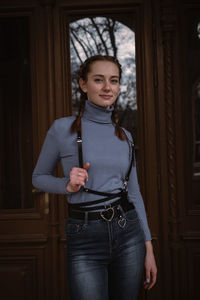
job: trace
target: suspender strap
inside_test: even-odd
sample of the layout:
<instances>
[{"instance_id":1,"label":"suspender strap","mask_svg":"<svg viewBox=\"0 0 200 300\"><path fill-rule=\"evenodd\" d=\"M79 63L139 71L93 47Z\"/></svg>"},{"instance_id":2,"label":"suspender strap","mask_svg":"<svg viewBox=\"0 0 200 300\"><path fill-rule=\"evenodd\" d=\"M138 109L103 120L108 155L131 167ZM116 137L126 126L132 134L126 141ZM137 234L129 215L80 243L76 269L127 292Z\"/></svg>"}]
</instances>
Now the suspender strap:
<instances>
[{"instance_id":1,"label":"suspender strap","mask_svg":"<svg viewBox=\"0 0 200 300\"><path fill-rule=\"evenodd\" d=\"M83 168L83 162L82 147L82 138L81 133L82 132L78 131L77 136L78 151L79 157L79 164L80 168Z\"/></svg>"},{"instance_id":2,"label":"suspender strap","mask_svg":"<svg viewBox=\"0 0 200 300\"><path fill-rule=\"evenodd\" d=\"M96 191L86 188L84 188L84 191L87 193L92 193L96 195L105 196L109 197L112 196L117 196L122 192L114 193L110 193L104 192Z\"/></svg>"},{"instance_id":3,"label":"suspender strap","mask_svg":"<svg viewBox=\"0 0 200 300\"><path fill-rule=\"evenodd\" d=\"M74 212L74 210L78 211L76 210L86 211L88 212L96 210L105 209L106 207L106 205L94 206L86 206L86 207L81 204L82 203L78 204L77 203L75 204L68 203L69 209L69 210L73 210ZM117 206L121 204L121 201L119 200L112 202L112 204L109 204L108 207L110 208L114 206ZM91 205L90 202L87 202L87 205ZM102 201L101 199L101 203L102 205Z\"/></svg>"},{"instance_id":4,"label":"suspender strap","mask_svg":"<svg viewBox=\"0 0 200 300\"><path fill-rule=\"evenodd\" d=\"M125 186L126 186L129 180L129 177L131 172L132 166L134 166L135 159L135 155L134 144L135 143L131 142L131 164L130 164L128 172L125 178L125 183L124 181Z\"/></svg>"},{"instance_id":5,"label":"suspender strap","mask_svg":"<svg viewBox=\"0 0 200 300\"><path fill-rule=\"evenodd\" d=\"M116 194L113 194L111 199L111 197L110 196L108 200L108 197L99 199L97 200L87 202L83 202L70 204L69 205L75 209L77 209L81 207L82 208L89 205L91 206L92 205L101 204L101 203L106 201L109 200L116 198ZM121 197L126 197L127 195L127 193L123 190L119 192L117 196L118 197L123 198ZM99 208L99 206L95 206L95 208ZM93 208L94 210L94 207Z\"/></svg>"},{"instance_id":6,"label":"suspender strap","mask_svg":"<svg viewBox=\"0 0 200 300\"><path fill-rule=\"evenodd\" d=\"M125 190L123 190L118 193L107 193L101 192L86 188L83 188L83 192L84 191L87 193L91 193L96 195L105 196L107 197L99 201L106 200L104 201L109 200L115 198L119 196L120 197L124 191ZM79 161L79 165L82 169L83 167L83 162L82 145L82 136L80 131L78 131L77 136L78 151ZM125 178L124 185L124 189L126 189L126 186L129 180L130 173L132 168L132 165L134 165L134 145L132 142L131 146L132 150L131 161L128 172Z\"/></svg>"}]
</instances>

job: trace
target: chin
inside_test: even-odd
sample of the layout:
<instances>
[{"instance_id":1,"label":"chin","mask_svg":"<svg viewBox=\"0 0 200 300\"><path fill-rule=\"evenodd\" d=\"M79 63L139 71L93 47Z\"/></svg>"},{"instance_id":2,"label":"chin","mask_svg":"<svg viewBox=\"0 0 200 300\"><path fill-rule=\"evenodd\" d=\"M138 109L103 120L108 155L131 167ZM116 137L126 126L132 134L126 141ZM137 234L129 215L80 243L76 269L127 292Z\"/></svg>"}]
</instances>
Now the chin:
<instances>
[{"instance_id":1,"label":"chin","mask_svg":"<svg viewBox=\"0 0 200 300\"><path fill-rule=\"evenodd\" d=\"M112 101L109 101L102 103L102 106L107 107L105 108L112 106L113 105L115 101L114 102Z\"/></svg>"}]
</instances>

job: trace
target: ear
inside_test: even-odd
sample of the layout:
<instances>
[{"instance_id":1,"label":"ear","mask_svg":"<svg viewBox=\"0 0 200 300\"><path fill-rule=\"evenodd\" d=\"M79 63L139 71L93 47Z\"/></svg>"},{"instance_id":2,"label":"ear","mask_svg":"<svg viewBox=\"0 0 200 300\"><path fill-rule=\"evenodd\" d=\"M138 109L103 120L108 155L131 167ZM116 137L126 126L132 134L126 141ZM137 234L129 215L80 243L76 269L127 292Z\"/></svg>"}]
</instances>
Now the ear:
<instances>
[{"instance_id":1,"label":"ear","mask_svg":"<svg viewBox=\"0 0 200 300\"><path fill-rule=\"evenodd\" d=\"M79 80L79 85L81 89L84 93L87 93L87 89L85 81L81 78Z\"/></svg>"}]
</instances>

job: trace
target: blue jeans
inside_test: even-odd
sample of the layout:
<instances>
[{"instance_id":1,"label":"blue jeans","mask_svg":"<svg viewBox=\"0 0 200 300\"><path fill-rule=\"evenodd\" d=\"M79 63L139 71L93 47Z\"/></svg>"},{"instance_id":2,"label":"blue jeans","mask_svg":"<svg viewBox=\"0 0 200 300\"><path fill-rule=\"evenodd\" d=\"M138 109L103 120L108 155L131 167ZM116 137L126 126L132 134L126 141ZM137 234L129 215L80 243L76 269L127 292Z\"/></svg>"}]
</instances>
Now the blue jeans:
<instances>
[{"instance_id":1,"label":"blue jeans","mask_svg":"<svg viewBox=\"0 0 200 300\"><path fill-rule=\"evenodd\" d=\"M144 264L145 250L144 240L137 214L135 210L131 210L123 214L124 220L119 221L118 216L109 222L102 219L93 221L88 221L86 216L85 221L68 218L66 226L67 242L67 267L68 287L70 300L107 300L109 295L109 300L136 300L140 286Z\"/></svg>"}]
</instances>

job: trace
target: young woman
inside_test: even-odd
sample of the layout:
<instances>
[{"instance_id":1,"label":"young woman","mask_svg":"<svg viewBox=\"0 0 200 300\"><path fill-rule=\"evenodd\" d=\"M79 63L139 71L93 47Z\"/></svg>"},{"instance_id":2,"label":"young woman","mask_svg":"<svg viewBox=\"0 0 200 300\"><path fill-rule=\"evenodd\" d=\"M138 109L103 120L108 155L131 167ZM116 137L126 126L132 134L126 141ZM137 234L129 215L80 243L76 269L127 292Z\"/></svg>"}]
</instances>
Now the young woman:
<instances>
[{"instance_id":1,"label":"young woman","mask_svg":"<svg viewBox=\"0 0 200 300\"><path fill-rule=\"evenodd\" d=\"M156 266L151 241L151 237L147 222L144 206L138 184L132 139L129 132L119 127L116 110L116 100L118 96L120 86L121 66L114 57L97 55L86 60L80 68L78 77L81 94L81 99L78 117L66 117L55 121L48 132L33 174L33 185L37 188L50 193L67 194L69 216L66 224L67 244L67 267L68 287L71 300L107 300L109 295L109 300L133 300L137 298L143 271L145 265L145 280L144 285L145 289L149 289L156 283ZM57 163L61 160L65 178L57 178L52 175Z\"/></svg>"}]
</instances>

